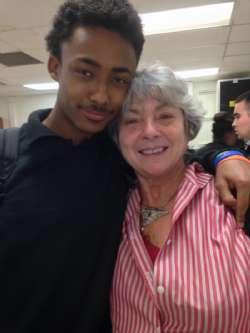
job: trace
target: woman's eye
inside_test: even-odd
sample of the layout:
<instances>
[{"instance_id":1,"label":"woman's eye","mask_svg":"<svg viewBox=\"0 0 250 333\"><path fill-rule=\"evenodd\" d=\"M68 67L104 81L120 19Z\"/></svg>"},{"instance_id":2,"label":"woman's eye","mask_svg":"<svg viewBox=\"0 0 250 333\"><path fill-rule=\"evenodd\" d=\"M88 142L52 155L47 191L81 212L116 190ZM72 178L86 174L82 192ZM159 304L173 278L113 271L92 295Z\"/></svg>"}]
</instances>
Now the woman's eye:
<instances>
[{"instance_id":1,"label":"woman's eye","mask_svg":"<svg viewBox=\"0 0 250 333\"><path fill-rule=\"evenodd\" d=\"M138 119L134 119L130 118L132 119L126 119L124 120L124 124L128 125L137 123L140 121Z\"/></svg>"},{"instance_id":2,"label":"woman's eye","mask_svg":"<svg viewBox=\"0 0 250 333\"><path fill-rule=\"evenodd\" d=\"M162 120L166 119L170 119L172 116L169 114L164 113L159 115L159 119L164 119Z\"/></svg>"}]
</instances>

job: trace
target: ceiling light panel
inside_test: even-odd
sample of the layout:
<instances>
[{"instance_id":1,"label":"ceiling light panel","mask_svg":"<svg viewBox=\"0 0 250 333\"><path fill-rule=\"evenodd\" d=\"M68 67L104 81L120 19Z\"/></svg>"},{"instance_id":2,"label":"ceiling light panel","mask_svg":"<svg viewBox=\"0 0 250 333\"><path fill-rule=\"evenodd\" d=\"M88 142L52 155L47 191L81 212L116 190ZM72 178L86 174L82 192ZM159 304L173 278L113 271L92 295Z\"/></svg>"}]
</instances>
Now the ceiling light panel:
<instances>
[{"instance_id":1,"label":"ceiling light panel","mask_svg":"<svg viewBox=\"0 0 250 333\"><path fill-rule=\"evenodd\" d=\"M196 7L192 7L165 11L141 14L140 15L142 21L144 33L145 35L149 35L182 31L189 30L206 28L222 26L229 25L234 5L234 2L226 2L217 4L207 5Z\"/></svg>"},{"instance_id":2,"label":"ceiling light panel","mask_svg":"<svg viewBox=\"0 0 250 333\"><path fill-rule=\"evenodd\" d=\"M30 89L42 91L47 90L57 90L58 88L58 83L56 82L52 82L48 83L44 83L32 84L27 84L23 85L25 88L29 88Z\"/></svg>"},{"instance_id":3,"label":"ceiling light panel","mask_svg":"<svg viewBox=\"0 0 250 333\"><path fill-rule=\"evenodd\" d=\"M185 79L190 78L195 78L202 77L213 76L218 74L219 68L204 68L202 69L189 70L183 71L179 71L175 72L175 74Z\"/></svg>"}]
</instances>

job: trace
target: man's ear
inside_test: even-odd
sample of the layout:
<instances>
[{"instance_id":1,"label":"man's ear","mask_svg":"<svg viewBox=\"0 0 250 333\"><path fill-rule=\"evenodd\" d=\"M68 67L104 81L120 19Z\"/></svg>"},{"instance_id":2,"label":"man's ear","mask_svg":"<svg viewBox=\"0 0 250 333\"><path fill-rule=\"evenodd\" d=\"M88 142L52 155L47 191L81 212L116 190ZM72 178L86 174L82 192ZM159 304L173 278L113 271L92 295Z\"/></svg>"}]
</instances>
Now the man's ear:
<instances>
[{"instance_id":1,"label":"man's ear","mask_svg":"<svg viewBox=\"0 0 250 333\"><path fill-rule=\"evenodd\" d=\"M50 54L49 56L48 63L47 68L48 66L48 72L49 72L51 77L56 81L59 81L59 77L60 67L61 66L60 61L58 58Z\"/></svg>"}]
</instances>

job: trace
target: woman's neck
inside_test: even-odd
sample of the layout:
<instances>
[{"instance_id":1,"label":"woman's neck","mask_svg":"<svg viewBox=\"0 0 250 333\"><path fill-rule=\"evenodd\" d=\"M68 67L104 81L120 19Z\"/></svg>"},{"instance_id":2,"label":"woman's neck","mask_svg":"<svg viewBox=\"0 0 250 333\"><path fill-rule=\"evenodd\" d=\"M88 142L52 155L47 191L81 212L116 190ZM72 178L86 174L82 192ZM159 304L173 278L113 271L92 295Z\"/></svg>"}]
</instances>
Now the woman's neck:
<instances>
[{"instance_id":1,"label":"woman's neck","mask_svg":"<svg viewBox=\"0 0 250 333\"><path fill-rule=\"evenodd\" d=\"M141 192L142 204L145 206L159 208L165 208L171 200L172 201L176 196L179 186L184 177L185 170L185 166L183 162L183 164L171 172L170 172L163 177L156 178L156 177L147 178L140 175L138 175L140 194Z\"/></svg>"}]
</instances>

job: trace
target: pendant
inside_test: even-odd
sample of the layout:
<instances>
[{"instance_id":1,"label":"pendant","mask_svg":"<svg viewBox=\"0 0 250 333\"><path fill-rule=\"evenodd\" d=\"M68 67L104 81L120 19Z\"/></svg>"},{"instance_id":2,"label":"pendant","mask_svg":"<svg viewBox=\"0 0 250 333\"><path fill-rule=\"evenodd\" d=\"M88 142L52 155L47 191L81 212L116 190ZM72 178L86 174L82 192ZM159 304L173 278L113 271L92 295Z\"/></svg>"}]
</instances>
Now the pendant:
<instances>
[{"instance_id":1,"label":"pendant","mask_svg":"<svg viewBox=\"0 0 250 333\"><path fill-rule=\"evenodd\" d=\"M165 209L148 207L143 207L141 208L142 224L142 228L152 223L160 218L165 215L169 214L169 211Z\"/></svg>"}]
</instances>

